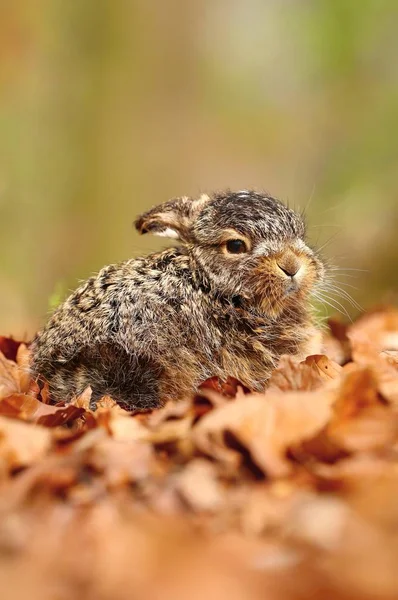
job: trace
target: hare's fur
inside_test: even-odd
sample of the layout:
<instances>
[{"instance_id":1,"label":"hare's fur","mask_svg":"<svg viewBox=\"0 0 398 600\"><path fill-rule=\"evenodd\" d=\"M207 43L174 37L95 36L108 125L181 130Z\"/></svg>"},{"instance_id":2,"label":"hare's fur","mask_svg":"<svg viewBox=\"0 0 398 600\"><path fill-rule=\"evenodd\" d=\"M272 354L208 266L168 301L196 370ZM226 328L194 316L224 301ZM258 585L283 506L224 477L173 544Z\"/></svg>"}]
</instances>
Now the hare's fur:
<instances>
[{"instance_id":1,"label":"hare's fur","mask_svg":"<svg viewBox=\"0 0 398 600\"><path fill-rule=\"evenodd\" d=\"M90 385L95 399L107 394L128 410L157 407L169 399L180 399L192 393L202 381L212 376L235 377L250 389L260 391L264 389L272 371L283 353L305 357L315 333L309 303L309 293L323 277L323 266L316 254L304 242L305 231L301 217L268 195L247 191L234 193L228 191L210 196L203 195L197 200L177 198L151 210L136 221L139 232L178 237L182 243L178 247L106 267L76 290L54 313L32 344L32 372L48 379L53 400L69 400ZM226 246L227 239L241 239L245 241L247 252L229 255ZM277 265L289 270L293 260L303 267L296 276L288 276Z\"/></svg>"}]
</instances>

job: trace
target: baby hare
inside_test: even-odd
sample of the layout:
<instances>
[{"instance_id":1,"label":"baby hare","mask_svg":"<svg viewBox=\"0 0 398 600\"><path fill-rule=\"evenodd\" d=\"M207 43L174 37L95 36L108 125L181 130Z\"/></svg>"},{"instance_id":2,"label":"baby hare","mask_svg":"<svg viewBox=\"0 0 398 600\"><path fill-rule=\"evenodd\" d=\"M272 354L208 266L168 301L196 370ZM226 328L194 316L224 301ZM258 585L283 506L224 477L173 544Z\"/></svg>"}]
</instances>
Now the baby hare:
<instances>
[{"instance_id":1,"label":"baby hare","mask_svg":"<svg viewBox=\"0 0 398 600\"><path fill-rule=\"evenodd\" d=\"M140 216L135 224L138 231L178 239L180 245L143 257L108 266L77 289L54 313L32 344L32 373L47 378L53 400L67 401L91 385L94 404L102 395L110 395L125 409L136 410L158 407L169 399L177 400L192 394L201 382L212 376L233 376L254 392L264 390L271 373L283 353L302 358L315 349L311 346L315 331L309 301L310 293L324 277L324 267L318 256L305 244L305 226L300 216L269 195L252 191L226 191L197 199L185 197L170 200Z\"/></svg>"}]
</instances>

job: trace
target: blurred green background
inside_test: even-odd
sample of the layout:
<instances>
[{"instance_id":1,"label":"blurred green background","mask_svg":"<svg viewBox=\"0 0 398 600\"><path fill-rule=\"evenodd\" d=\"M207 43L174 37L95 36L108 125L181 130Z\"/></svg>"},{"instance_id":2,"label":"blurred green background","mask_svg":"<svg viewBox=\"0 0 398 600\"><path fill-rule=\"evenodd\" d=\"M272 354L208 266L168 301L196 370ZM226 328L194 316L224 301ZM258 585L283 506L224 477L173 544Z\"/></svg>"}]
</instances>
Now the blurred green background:
<instances>
[{"instance_id":1,"label":"blurred green background","mask_svg":"<svg viewBox=\"0 0 398 600\"><path fill-rule=\"evenodd\" d=\"M132 230L132 221L139 212L174 195L189 195L222 187L264 189L298 207L308 206L311 240L322 245L331 238L324 251L339 266L365 270L346 272L340 279L359 289L345 288L365 307L396 299L398 262L398 1L392 0L224 0L104 1L19 0L0 3L0 290L0 332L29 337L44 319L51 302L105 264L161 247L166 241L140 237Z\"/></svg>"}]
</instances>

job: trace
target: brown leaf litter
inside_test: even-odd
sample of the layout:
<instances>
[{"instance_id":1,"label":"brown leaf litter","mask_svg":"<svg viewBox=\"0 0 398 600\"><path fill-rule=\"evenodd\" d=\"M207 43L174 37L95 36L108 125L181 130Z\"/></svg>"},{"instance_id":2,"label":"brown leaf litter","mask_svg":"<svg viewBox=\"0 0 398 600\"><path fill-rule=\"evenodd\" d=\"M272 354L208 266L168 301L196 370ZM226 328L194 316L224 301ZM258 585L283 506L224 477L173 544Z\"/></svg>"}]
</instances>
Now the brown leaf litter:
<instances>
[{"instance_id":1,"label":"brown leaf litter","mask_svg":"<svg viewBox=\"0 0 398 600\"><path fill-rule=\"evenodd\" d=\"M108 397L102 398L95 413L90 410L90 388L68 405L51 405L47 387L29 379L29 352L25 344L0 337L0 585L7 599L81 599L95 600L143 598L147 600L214 599L244 600L337 599L391 600L398 597L398 309L388 307L363 316L350 327L333 320L324 336L324 355L311 356L301 363L283 356L265 394L253 394L232 377L223 382L214 378L203 383L197 396L147 413L130 415Z\"/></svg>"}]
</instances>

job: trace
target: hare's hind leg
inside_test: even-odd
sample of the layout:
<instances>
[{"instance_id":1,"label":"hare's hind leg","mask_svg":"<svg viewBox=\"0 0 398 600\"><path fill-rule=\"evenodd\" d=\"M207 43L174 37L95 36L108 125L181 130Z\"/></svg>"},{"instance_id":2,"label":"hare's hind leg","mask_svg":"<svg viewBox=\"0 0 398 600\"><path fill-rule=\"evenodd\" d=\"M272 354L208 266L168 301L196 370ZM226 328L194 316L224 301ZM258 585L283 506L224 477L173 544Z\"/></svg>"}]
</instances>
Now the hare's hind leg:
<instances>
[{"instance_id":1,"label":"hare's hind leg","mask_svg":"<svg viewBox=\"0 0 398 600\"><path fill-rule=\"evenodd\" d=\"M102 344L94 347L84 349L78 358L77 370L84 370L86 383L92 387L92 404L93 410L99 399L105 395L109 395L123 408L130 411L143 410L159 407L162 403L159 392L159 383L163 370L161 366L148 357L127 352L120 346L116 344Z\"/></svg>"},{"instance_id":2,"label":"hare's hind leg","mask_svg":"<svg viewBox=\"0 0 398 600\"><path fill-rule=\"evenodd\" d=\"M144 410L159 407L162 403L159 392L159 381L162 371L161 367L149 358L128 353L122 348L115 344L102 344L83 348L73 360L57 368L53 368L51 373L44 371L44 376L49 379L51 396L55 400L71 400L74 396L78 396L90 385L92 392L90 403L90 409L95 411L98 401L104 396L110 396L123 408L130 411Z\"/></svg>"},{"instance_id":3,"label":"hare's hind leg","mask_svg":"<svg viewBox=\"0 0 398 600\"><path fill-rule=\"evenodd\" d=\"M78 396L90 385L92 392L90 403L90 408L95 411L98 400L105 395L109 395L121 406L127 410L144 410L161 406L162 400L159 390L159 383L164 369L153 360L147 357L128 353L118 344L100 344L83 347L73 359L65 363L49 362L35 366L35 376L41 375L49 381L51 399L55 402L60 401L69 402L73 397Z\"/></svg>"}]
</instances>

